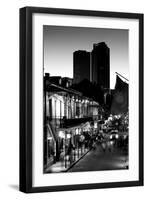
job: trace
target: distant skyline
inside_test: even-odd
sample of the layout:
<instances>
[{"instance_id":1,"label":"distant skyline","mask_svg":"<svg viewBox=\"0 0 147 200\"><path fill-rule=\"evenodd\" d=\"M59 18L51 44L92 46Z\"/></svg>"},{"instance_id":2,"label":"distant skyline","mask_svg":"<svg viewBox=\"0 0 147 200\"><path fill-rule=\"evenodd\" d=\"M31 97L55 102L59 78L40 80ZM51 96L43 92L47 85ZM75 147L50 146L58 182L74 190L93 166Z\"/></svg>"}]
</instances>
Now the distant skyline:
<instances>
[{"instance_id":1,"label":"distant skyline","mask_svg":"<svg viewBox=\"0 0 147 200\"><path fill-rule=\"evenodd\" d=\"M73 78L73 52L79 50L92 51L94 43L105 42L110 49L110 88L114 89L116 76L115 72L119 73L128 79L129 79L129 66L128 43L128 30L114 29L92 28L75 27L55 26L46 26L46 24L43 28L44 46L44 68L45 72L49 72L51 76L57 76L68 77Z\"/></svg>"}]
</instances>

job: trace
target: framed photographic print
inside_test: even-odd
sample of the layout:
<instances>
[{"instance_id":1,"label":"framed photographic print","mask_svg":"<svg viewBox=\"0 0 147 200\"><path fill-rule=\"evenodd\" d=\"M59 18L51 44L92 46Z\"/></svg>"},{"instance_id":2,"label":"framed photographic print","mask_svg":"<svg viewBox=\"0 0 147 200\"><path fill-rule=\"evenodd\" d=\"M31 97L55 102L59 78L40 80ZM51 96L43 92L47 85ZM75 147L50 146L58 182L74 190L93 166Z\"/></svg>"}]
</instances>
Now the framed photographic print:
<instances>
[{"instance_id":1,"label":"framed photographic print","mask_svg":"<svg viewBox=\"0 0 147 200\"><path fill-rule=\"evenodd\" d=\"M20 191L29 193L34 192L44 192L70 190L93 189L118 187L139 186L143 186L143 14L135 13L125 13L83 10L75 10L51 8L26 7L20 9Z\"/></svg>"}]
</instances>

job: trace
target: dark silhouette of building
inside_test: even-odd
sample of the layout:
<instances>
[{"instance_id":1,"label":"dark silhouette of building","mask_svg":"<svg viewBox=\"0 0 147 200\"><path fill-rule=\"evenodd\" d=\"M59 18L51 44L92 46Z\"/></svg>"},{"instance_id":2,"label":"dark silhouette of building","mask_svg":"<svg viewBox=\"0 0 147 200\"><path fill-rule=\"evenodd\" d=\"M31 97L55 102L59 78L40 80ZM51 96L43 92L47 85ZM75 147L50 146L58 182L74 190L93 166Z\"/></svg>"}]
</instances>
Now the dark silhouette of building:
<instances>
[{"instance_id":1,"label":"dark silhouette of building","mask_svg":"<svg viewBox=\"0 0 147 200\"><path fill-rule=\"evenodd\" d=\"M106 42L101 42L97 44L95 44L93 45L93 49L91 53L92 64L91 68L92 76L92 82L93 82L99 85L103 88L110 88L110 51L108 47L105 43Z\"/></svg>"},{"instance_id":2,"label":"dark silhouette of building","mask_svg":"<svg viewBox=\"0 0 147 200\"><path fill-rule=\"evenodd\" d=\"M128 101L129 101L128 97L128 93L129 87L128 83L124 82L117 74L116 78L116 82L115 87L113 94L111 108L111 113L115 115L117 115L123 113L127 113L128 111Z\"/></svg>"},{"instance_id":3,"label":"dark silhouette of building","mask_svg":"<svg viewBox=\"0 0 147 200\"><path fill-rule=\"evenodd\" d=\"M62 77L60 76L49 76L48 79L51 83L59 85L63 84L62 83Z\"/></svg>"},{"instance_id":4,"label":"dark silhouette of building","mask_svg":"<svg viewBox=\"0 0 147 200\"><path fill-rule=\"evenodd\" d=\"M68 77L63 77L62 80L62 84L60 84L64 87L70 87L73 83L73 79Z\"/></svg>"},{"instance_id":5,"label":"dark silhouette of building","mask_svg":"<svg viewBox=\"0 0 147 200\"><path fill-rule=\"evenodd\" d=\"M67 87L67 88L71 86L73 83L73 79L68 77L54 76L50 76L50 74L49 73L45 73L45 75L44 79L49 81L50 83L58 85L65 87Z\"/></svg>"},{"instance_id":6,"label":"dark silhouette of building","mask_svg":"<svg viewBox=\"0 0 147 200\"><path fill-rule=\"evenodd\" d=\"M76 83L78 83L85 79L89 80L90 82L90 52L88 52L84 50L78 50L73 53L73 67L74 83L78 84Z\"/></svg>"}]
</instances>

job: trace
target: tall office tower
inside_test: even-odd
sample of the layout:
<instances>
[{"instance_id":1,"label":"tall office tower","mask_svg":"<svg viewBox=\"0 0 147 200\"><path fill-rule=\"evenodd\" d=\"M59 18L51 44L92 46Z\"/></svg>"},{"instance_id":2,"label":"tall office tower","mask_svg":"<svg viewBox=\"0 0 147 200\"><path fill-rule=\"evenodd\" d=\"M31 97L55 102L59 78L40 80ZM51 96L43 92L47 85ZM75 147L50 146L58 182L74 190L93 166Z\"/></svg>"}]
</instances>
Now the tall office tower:
<instances>
[{"instance_id":1,"label":"tall office tower","mask_svg":"<svg viewBox=\"0 0 147 200\"><path fill-rule=\"evenodd\" d=\"M102 43L95 44L93 45L93 49L91 53L92 61L92 82L94 82L99 85L103 88L109 88L110 86L110 50L106 44L104 43L106 42L100 42Z\"/></svg>"},{"instance_id":2,"label":"tall office tower","mask_svg":"<svg viewBox=\"0 0 147 200\"><path fill-rule=\"evenodd\" d=\"M78 84L76 83L78 83L85 79L88 79L90 82L90 52L88 52L84 50L78 50L73 53L73 67L74 83Z\"/></svg>"}]
</instances>

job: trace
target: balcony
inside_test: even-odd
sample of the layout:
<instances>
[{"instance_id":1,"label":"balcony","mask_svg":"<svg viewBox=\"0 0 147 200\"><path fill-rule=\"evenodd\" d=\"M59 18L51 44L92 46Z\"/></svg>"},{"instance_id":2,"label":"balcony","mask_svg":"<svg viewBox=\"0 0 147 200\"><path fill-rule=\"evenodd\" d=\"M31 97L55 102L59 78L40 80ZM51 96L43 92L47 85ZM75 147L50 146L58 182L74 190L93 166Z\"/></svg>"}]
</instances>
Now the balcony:
<instances>
[{"instance_id":1,"label":"balcony","mask_svg":"<svg viewBox=\"0 0 147 200\"><path fill-rule=\"evenodd\" d=\"M79 125L79 124L88 122L89 121L93 121L93 118L91 117L85 117L83 118L66 119L63 119L62 121L61 128L66 128Z\"/></svg>"},{"instance_id":2,"label":"balcony","mask_svg":"<svg viewBox=\"0 0 147 200\"><path fill-rule=\"evenodd\" d=\"M46 121L46 122L50 122L54 128L69 128L75 126L77 126L83 123L85 123L89 121L89 122L93 121L93 116L86 116L88 117L78 118L70 118L68 119L63 117L63 118L58 117L54 118L48 118L47 116Z\"/></svg>"}]
</instances>

